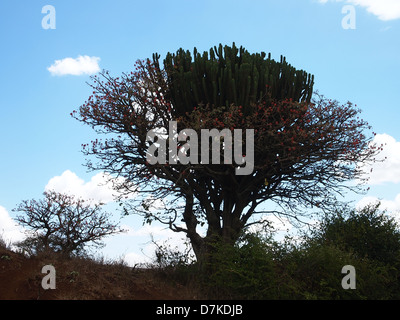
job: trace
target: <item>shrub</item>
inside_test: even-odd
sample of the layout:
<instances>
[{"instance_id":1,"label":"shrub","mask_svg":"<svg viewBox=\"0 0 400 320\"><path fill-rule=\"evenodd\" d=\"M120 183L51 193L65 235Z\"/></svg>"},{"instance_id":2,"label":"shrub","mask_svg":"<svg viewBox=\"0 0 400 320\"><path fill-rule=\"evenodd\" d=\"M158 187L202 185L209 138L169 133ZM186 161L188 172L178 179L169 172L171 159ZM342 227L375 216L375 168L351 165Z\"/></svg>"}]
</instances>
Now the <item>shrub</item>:
<instances>
[{"instance_id":1,"label":"shrub","mask_svg":"<svg viewBox=\"0 0 400 320\"><path fill-rule=\"evenodd\" d=\"M334 216L328 216L322 221L317 229L296 242L288 237L282 242L273 241L272 236L261 233L244 233L233 246L217 241L213 244L212 257L205 267L194 264L184 259L184 255L166 250L166 246L159 246L157 258L165 270L175 270L172 274L175 279L191 279L191 285L194 280L199 282L206 297L213 299L371 299L400 299L399 270L400 243L398 227L394 220L379 210L377 206L370 206L360 210L342 210ZM354 266L356 273L356 289L346 289L342 288L342 281L346 274L341 273L344 265Z\"/></svg>"},{"instance_id":2,"label":"shrub","mask_svg":"<svg viewBox=\"0 0 400 320\"><path fill-rule=\"evenodd\" d=\"M379 210L379 203L367 206L359 210L343 210L338 212L334 215L328 216L321 222L321 227L314 232L310 240L320 244L329 244L337 246L346 251L351 251L360 258L368 257L370 259L393 265L398 265L400 261L400 230L395 220L387 215L385 211Z\"/></svg>"},{"instance_id":3,"label":"shrub","mask_svg":"<svg viewBox=\"0 0 400 320\"><path fill-rule=\"evenodd\" d=\"M286 257L290 261L285 261L285 265L293 265L291 275L299 281L304 289L304 298L329 299L396 299L400 297L399 291L400 243L400 230L395 220L379 209L379 203L356 210L346 208L339 210L333 215L327 215L318 228L305 237L303 243ZM355 266L356 272L356 280L357 286L356 290L342 290L341 285L341 280L344 276L341 272L341 268L347 264Z\"/></svg>"},{"instance_id":4,"label":"shrub","mask_svg":"<svg viewBox=\"0 0 400 320\"><path fill-rule=\"evenodd\" d=\"M212 265L207 268L209 273L205 279L205 284L211 294L220 297L232 299L273 299L276 287L275 275L276 271L273 256L273 243L270 238L257 234L250 233L242 236L235 246L219 244L215 244L215 251L213 255Z\"/></svg>"}]
</instances>

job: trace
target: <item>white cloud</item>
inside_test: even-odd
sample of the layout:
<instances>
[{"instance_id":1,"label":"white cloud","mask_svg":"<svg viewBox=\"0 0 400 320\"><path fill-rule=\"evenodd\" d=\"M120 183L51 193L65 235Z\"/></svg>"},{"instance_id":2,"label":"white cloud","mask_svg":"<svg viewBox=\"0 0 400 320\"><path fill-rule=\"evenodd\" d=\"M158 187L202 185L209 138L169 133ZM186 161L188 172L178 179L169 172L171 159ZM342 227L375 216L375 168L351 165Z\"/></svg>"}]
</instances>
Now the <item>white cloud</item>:
<instances>
[{"instance_id":1,"label":"white cloud","mask_svg":"<svg viewBox=\"0 0 400 320\"><path fill-rule=\"evenodd\" d=\"M377 16L381 20L385 21L392 20L400 18L400 0L351 0L350 2L360 6L365 7L367 11Z\"/></svg>"},{"instance_id":2,"label":"white cloud","mask_svg":"<svg viewBox=\"0 0 400 320\"><path fill-rule=\"evenodd\" d=\"M370 165L365 166L361 166L367 177L368 175L370 179L367 184L374 185L382 184L387 182L398 183L400 182L400 142L396 141L396 139L391 136L387 134L377 134L373 141L378 147L383 145L383 149L376 158L378 161Z\"/></svg>"},{"instance_id":3,"label":"white cloud","mask_svg":"<svg viewBox=\"0 0 400 320\"><path fill-rule=\"evenodd\" d=\"M393 217L398 224L400 224L400 194L396 194L398 195L392 200L382 199L378 199L377 197L369 196L362 198L356 205L356 209L361 209L368 205L373 205L379 202L380 202L380 206L379 209L384 210L386 210L389 215L389 216Z\"/></svg>"},{"instance_id":4,"label":"white cloud","mask_svg":"<svg viewBox=\"0 0 400 320\"><path fill-rule=\"evenodd\" d=\"M110 175L106 173L99 173L92 177L90 181L86 182L80 178L73 172L67 170L59 176L52 177L45 187L45 190L54 190L57 192L71 194L84 199L90 199L99 202L107 203L113 201L114 197L117 193L112 188L112 183L108 181L110 177Z\"/></svg>"},{"instance_id":5,"label":"white cloud","mask_svg":"<svg viewBox=\"0 0 400 320\"><path fill-rule=\"evenodd\" d=\"M394 200L377 199L379 198L372 196L365 197L360 200L356 205L356 209L360 209L370 204L375 204L380 201L381 205L379 209L386 210L389 212L400 212L400 194L398 194L395 198Z\"/></svg>"},{"instance_id":6,"label":"white cloud","mask_svg":"<svg viewBox=\"0 0 400 320\"><path fill-rule=\"evenodd\" d=\"M100 60L100 58L94 56L90 57L86 55L84 56L79 56L75 59L69 57L61 60L57 60L49 67L47 69L51 74L56 76L69 75L79 75L88 74L88 75L96 73L100 71L100 68L98 63Z\"/></svg>"},{"instance_id":7,"label":"white cloud","mask_svg":"<svg viewBox=\"0 0 400 320\"><path fill-rule=\"evenodd\" d=\"M25 237L24 232L24 228L21 226L12 218L4 207L0 206L0 237L7 243L12 243L23 240Z\"/></svg>"},{"instance_id":8,"label":"white cloud","mask_svg":"<svg viewBox=\"0 0 400 320\"><path fill-rule=\"evenodd\" d=\"M363 7L369 12L377 16L380 20L387 21L391 20L400 19L400 0L345 0L345 3L351 4ZM344 0L319 0L320 3L327 3L328 1L343 2Z\"/></svg>"}]
</instances>

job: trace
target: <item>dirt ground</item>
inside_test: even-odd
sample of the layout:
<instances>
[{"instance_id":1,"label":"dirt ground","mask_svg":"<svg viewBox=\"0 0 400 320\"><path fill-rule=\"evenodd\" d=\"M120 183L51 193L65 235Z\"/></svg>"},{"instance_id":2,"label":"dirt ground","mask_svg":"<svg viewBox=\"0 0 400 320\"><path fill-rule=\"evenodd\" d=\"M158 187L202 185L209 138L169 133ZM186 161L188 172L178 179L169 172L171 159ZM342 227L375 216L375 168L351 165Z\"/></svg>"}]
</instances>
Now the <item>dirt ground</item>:
<instances>
[{"instance_id":1,"label":"dirt ground","mask_svg":"<svg viewBox=\"0 0 400 320\"><path fill-rule=\"evenodd\" d=\"M102 300L160 300L197 299L196 295L189 289L160 277L156 270L131 268L121 263L102 262L79 258L67 259L53 254L28 258L20 254L0 247L0 300ZM45 265L54 265L56 272L56 289L50 289L44 290L41 283L46 274L40 272Z\"/></svg>"}]
</instances>

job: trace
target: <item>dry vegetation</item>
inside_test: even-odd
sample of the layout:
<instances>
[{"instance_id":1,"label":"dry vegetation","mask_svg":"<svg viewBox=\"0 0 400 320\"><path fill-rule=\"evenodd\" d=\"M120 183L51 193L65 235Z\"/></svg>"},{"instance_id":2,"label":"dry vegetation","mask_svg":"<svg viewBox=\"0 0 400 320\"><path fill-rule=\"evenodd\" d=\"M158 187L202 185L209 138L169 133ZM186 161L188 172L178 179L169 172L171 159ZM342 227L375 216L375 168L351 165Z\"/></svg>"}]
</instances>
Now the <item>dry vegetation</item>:
<instances>
[{"instance_id":1,"label":"dry vegetation","mask_svg":"<svg viewBox=\"0 0 400 320\"><path fill-rule=\"evenodd\" d=\"M101 259L94 260L87 258L66 258L58 254L51 253L47 254L43 253L37 256L28 258L1 246L0 251L0 299L58 300L117 299L133 299L137 300L144 299L191 299L199 297L191 290L168 280L165 273L157 269L135 268L129 267L122 262L108 261ZM40 272L44 265L53 265L56 270L56 290L44 290L40 284L45 275Z\"/></svg>"}]
</instances>

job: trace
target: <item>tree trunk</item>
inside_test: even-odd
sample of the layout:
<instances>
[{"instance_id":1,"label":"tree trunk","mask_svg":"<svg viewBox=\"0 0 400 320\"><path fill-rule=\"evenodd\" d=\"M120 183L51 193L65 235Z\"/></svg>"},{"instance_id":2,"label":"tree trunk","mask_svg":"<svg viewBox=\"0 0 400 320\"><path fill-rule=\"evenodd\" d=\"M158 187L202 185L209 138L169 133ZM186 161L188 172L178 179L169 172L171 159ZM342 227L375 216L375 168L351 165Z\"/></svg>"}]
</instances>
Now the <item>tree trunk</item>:
<instances>
[{"instance_id":1,"label":"tree trunk","mask_svg":"<svg viewBox=\"0 0 400 320\"><path fill-rule=\"evenodd\" d=\"M232 195L226 194L223 200L224 206L223 210L218 211L213 208L218 206L215 202L213 207L208 198L199 196L199 200L206 212L206 216L208 228L206 236L201 237L196 230L198 223L195 213L193 212L194 200L193 194L186 194L186 200L185 209L183 213L183 219L186 225L187 235L190 241L198 263L202 266L211 265L213 261L213 256L218 249L224 246L234 246L238 239L243 228L243 224L240 218L244 206L238 204L238 199L232 199Z\"/></svg>"},{"instance_id":2,"label":"tree trunk","mask_svg":"<svg viewBox=\"0 0 400 320\"><path fill-rule=\"evenodd\" d=\"M208 270L211 269L214 262L215 261L214 256L219 250L225 246L234 246L239 237L240 232L233 231L231 227L227 228L226 226L217 231L209 226L206 236L202 237L196 232L192 233L188 231L188 236L189 238L198 263L200 267Z\"/></svg>"}]
</instances>

